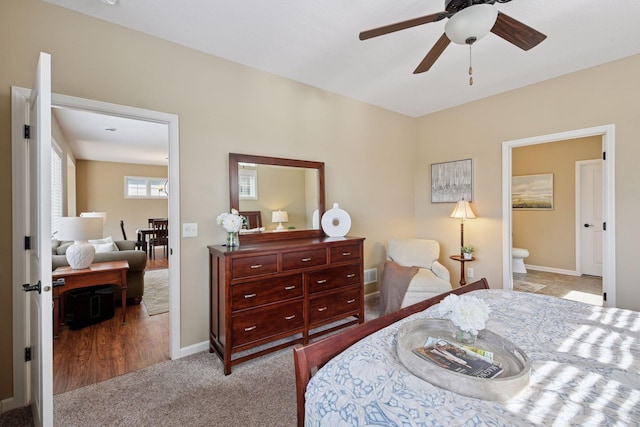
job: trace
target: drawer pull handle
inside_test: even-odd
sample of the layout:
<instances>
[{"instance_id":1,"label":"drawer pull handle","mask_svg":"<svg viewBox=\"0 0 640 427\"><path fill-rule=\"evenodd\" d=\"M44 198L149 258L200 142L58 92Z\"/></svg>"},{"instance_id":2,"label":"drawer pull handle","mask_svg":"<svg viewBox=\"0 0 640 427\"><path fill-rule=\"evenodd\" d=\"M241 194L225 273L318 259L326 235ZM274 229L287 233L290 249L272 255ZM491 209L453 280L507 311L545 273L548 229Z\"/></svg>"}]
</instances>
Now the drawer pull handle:
<instances>
[{"instance_id":1,"label":"drawer pull handle","mask_svg":"<svg viewBox=\"0 0 640 427\"><path fill-rule=\"evenodd\" d=\"M345 256L350 256L351 254L351 252L343 252L342 255Z\"/></svg>"},{"instance_id":2,"label":"drawer pull handle","mask_svg":"<svg viewBox=\"0 0 640 427\"><path fill-rule=\"evenodd\" d=\"M287 290L292 290L296 288L296 286L294 285L292 286L288 286L283 289Z\"/></svg>"},{"instance_id":3,"label":"drawer pull handle","mask_svg":"<svg viewBox=\"0 0 640 427\"><path fill-rule=\"evenodd\" d=\"M321 280L319 280L318 279L317 284L324 284L328 281L325 279Z\"/></svg>"},{"instance_id":4,"label":"drawer pull handle","mask_svg":"<svg viewBox=\"0 0 640 427\"><path fill-rule=\"evenodd\" d=\"M355 274L349 274L345 277L350 278L356 277L355 276Z\"/></svg>"},{"instance_id":5,"label":"drawer pull handle","mask_svg":"<svg viewBox=\"0 0 640 427\"><path fill-rule=\"evenodd\" d=\"M252 298L256 296L256 294L254 293L252 294L245 294L244 297L246 299Z\"/></svg>"},{"instance_id":6,"label":"drawer pull handle","mask_svg":"<svg viewBox=\"0 0 640 427\"><path fill-rule=\"evenodd\" d=\"M312 260L312 258L308 257L310 258L302 258L301 261L303 262L307 262Z\"/></svg>"},{"instance_id":7,"label":"drawer pull handle","mask_svg":"<svg viewBox=\"0 0 640 427\"><path fill-rule=\"evenodd\" d=\"M287 320L291 320L295 318L296 317L295 313L294 315L287 316L283 319Z\"/></svg>"},{"instance_id":8,"label":"drawer pull handle","mask_svg":"<svg viewBox=\"0 0 640 427\"><path fill-rule=\"evenodd\" d=\"M251 265L250 268L253 269L257 269L262 267L262 265L261 264L257 264L255 265Z\"/></svg>"},{"instance_id":9,"label":"drawer pull handle","mask_svg":"<svg viewBox=\"0 0 640 427\"><path fill-rule=\"evenodd\" d=\"M249 327L245 328L244 329L245 332L248 332L256 329L258 327L254 325L254 326Z\"/></svg>"},{"instance_id":10,"label":"drawer pull handle","mask_svg":"<svg viewBox=\"0 0 640 427\"><path fill-rule=\"evenodd\" d=\"M320 312L326 311L328 307L325 306L325 307L318 308L317 311Z\"/></svg>"},{"instance_id":11,"label":"drawer pull handle","mask_svg":"<svg viewBox=\"0 0 640 427\"><path fill-rule=\"evenodd\" d=\"M354 299L350 299L352 300L348 300L347 303L348 304L354 303L356 300Z\"/></svg>"}]
</instances>

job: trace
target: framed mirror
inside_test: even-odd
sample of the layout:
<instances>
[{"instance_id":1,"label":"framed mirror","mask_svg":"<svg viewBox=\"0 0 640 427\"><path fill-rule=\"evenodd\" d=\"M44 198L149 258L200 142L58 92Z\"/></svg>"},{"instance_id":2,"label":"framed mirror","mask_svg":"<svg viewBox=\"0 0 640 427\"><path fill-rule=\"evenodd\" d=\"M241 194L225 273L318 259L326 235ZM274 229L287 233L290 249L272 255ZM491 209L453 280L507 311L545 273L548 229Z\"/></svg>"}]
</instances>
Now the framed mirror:
<instances>
[{"instance_id":1,"label":"framed mirror","mask_svg":"<svg viewBox=\"0 0 640 427\"><path fill-rule=\"evenodd\" d=\"M229 153L230 207L236 209L249 220L246 229L240 232L241 243L247 243L303 237L316 237L325 236L320 224L320 219L325 210L325 196L324 163L312 161Z\"/></svg>"}]
</instances>

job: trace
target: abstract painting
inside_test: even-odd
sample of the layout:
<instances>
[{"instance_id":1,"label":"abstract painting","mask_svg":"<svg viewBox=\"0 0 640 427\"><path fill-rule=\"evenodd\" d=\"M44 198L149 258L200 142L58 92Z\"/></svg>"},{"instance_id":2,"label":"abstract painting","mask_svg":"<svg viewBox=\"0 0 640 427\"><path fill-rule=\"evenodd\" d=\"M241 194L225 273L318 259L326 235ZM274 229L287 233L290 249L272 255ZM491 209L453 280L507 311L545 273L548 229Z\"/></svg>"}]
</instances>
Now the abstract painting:
<instances>
[{"instance_id":1,"label":"abstract painting","mask_svg":"<svg viewBox=\"0 0 640 427\"><path fill-rule=\"evenodd\" d=\"M472 201L472 159L466 159L462 160L431 164L431 203L442 203L457 202L463 199L468 201Z\"/></svg>"},{"instance_id":2,"label":"abstract painting","mask_svg":"<svg viewBox=\"0 0 640 427\"><path fill-rule=\"evenodd\" d=\"M522 210L553 210L553 174L539 174L535 175L512 176L512 208Z\"/></svg>"}]
</instances>

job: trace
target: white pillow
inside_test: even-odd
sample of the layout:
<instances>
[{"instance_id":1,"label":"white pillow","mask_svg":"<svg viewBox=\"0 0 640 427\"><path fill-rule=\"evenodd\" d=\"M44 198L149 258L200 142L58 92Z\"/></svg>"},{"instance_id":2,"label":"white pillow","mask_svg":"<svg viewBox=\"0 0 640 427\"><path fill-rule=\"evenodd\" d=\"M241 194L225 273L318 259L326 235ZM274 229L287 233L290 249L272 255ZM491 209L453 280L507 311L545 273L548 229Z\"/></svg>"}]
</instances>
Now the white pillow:
<instances>
[{"instance_id":1,"label":"white pillow","mask_svg":"<svg viewBox=\"0 0 640 427\"><path fill-rule=\"evenodd\" d=\"M392 260L403 266L412 266L424 268L431 268L434 261L438 259L439 255L439 244L437 241L424 239L389 239L388 244L387 256Z\"/></svg>"},{"instance_id":2,"label":"white pillow","mask_svg":"<svg viewBox=\"0 0 640 427\"><path fill-rule=\"evenodd\" d=\"M116 243L110 242L112 243L92 243L95 248L97 254L98 253L103 253L119 251L118 247L114 244Z\"/></svg>"},{"instance_id":3,"label":"white pillow","mask_svg":"<svg viewBox=\"0 0 640 427\"><path fill-rule=\"evenodd\" d=\"M107 237L102 239L98 239L88 240L89 243L94 244L99 244L114 243L114 241L111 236L109 236Z\"/></svg>"}]
</instances>

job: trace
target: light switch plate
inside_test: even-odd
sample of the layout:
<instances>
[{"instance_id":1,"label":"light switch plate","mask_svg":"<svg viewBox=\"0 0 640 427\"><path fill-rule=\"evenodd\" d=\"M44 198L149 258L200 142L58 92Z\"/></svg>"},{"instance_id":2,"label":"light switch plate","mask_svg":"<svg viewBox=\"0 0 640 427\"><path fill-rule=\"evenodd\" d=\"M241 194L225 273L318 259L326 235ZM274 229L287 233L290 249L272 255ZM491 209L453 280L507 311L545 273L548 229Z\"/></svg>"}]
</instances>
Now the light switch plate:
<instances>
[{"instance_id":1,"label":"light switch plate","mask_svg":"<svg viewBox=\"0 0 640 427\"><path fill-rule=\"evenodd\" d=\"M198 224L196 223L183 223L182 229L183 227L183 229L182 233L183 237L197 237L198 233Z\"/></svg>"}]
</instances>

